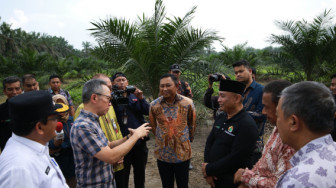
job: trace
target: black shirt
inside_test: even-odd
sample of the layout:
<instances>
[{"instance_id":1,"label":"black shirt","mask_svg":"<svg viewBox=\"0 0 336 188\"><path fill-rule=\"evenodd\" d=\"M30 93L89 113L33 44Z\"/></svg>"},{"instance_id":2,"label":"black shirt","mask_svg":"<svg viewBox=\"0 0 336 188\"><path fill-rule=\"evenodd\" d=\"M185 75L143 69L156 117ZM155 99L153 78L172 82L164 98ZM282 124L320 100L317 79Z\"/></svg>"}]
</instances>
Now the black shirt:
<instances>
[{"instance_id":1,"label":"black shirt","mask_svg":"<svg viewBox=\"0 0 336 188\"><path fill-rule=\"evenodd\" d=\"M207 175L211 176L215 176L219 179L216 182L216 187L222 187L223 184L226 187L233 187L233 174L240 168L251 168L251 158L258 136L257 125L251 116L243 109L229 120L226 114L219 115L216 119L212 130L206 141L204 156L204 161L208 163L206 170Z\"/></svg>"},{"instance_id":2,"label":"black shirt","mask_svg":"<svg viewBox=\"0 0 336 188\"><path fill-rule=\"evenodd\" d=\"M117 118L118 123L123 136L128 136L129 132L128 128L136 129L144 123L145 123L144 115L149 115L149 104L144 98L140 100L132 93L128 96L128 102L127 106L119 105L115 104L113 105ZM127 123L126 121L124 125L124 121L123 121L125 117L127 118ZM136 142L140 144L140 141Z\"/></svg>"},{"instance_id":3,"label":"black shirt","mask_svg":"<svg viewBox=\"0 0 336 188\"><path fill-rule=\"evenodd\" d=\"M9 113L8 104L8 100L7 98L6 102L0 105L0 148L2 152L4 148L8 139L10 138L12 134L12 130L9 127Z\"/></svg>"}]
</instances>

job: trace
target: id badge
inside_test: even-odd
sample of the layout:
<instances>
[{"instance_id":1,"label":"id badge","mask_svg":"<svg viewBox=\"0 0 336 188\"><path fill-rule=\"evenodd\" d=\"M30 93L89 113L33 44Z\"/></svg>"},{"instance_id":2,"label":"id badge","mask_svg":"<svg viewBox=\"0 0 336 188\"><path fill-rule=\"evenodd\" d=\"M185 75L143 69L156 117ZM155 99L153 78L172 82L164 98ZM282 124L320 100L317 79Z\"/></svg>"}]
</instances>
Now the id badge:
<instances>
[{"instance_id":1,"label":"id badge","mask_svg":"<svg viewBox=\"0 0 336 188\"><path fill-rule=\"evenodd\" d=\"M117 129L116 123L115 123L114 119L111 119L112 124L114 129Z\"/></svg>"},{"instance_id":2,"label":"id badge","mask_svg":"<svg viewBox=\"0 0 336 188\"><path fill-rule=\"evenodd\" d=\"M127 125L128 121L127 122L128 116L126 115L124 116L123 117L123 124L126 125Z\"/></svg>"}]
</instances>

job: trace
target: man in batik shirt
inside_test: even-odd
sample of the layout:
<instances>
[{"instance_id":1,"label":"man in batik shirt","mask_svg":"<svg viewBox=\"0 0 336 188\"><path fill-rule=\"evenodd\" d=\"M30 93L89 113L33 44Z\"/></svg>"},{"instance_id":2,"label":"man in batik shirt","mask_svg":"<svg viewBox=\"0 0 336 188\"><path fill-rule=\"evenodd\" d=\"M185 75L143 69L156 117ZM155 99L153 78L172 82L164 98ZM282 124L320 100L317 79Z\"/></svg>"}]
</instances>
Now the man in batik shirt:
<instances>
[{"instance_id":1,"label":"man in batik shirt","mask_svg":"<svg viewBox=\"0 0 336 188\"><path fill-rule=\"evenodd\" d=\"M293 156L295 152L293 148L287 145L282 143L281 139L280 139L278 130L276 126L276 108L278 104L280 94L283 89L291 85L291 82L280 80L270 82L270 83L264 87L264 90L262 100L264 107L262 113L267 116L269 123L275 126L272 133L269 138L267 143L263 151L261 159L255 165L252 170L240 168L235 174L235 183L241 182L240 188L247 187L274 187L280 176L286 171L291 168L289 160Z\"/></svg>"},{"instance_id":2,"label":"man in batik shirt","mask_svg":"<svg viewBox=\"0 0 336 188\"><path fill-rule=\"evenodd\" d=\"M194 133L196 126L196 115L195 108L191 99L178 94L177 95L178 85L178 80L173 74L165 74L160 79L160 90L161 96L152 102L150 106L150 112L149 116L150 120L150 125L155 136L156 145L155 150L155 157L157 160L158 167L163 187L174 187L174 178L176 178L177 187L181 187L188 188L189 165L191 156L192 155L190 141L193 140Z\"/></svg>"},{"instance_id":3,"label":"man in batik shirt","mask_svg":"<svg viewBox=\"0 0 336 188\"><path fill-rule=\"evenodd\" d=\"M71 97L68 91L67 90L61 89L62 81L60 76L56 75L51 75L49 78L49 84L50 88L48 88L48 92L53 96L57 94L60 94L64 96L68 101L68 102L70 109L69 114L70 112L70 116L74 116L75 112L75 111Z\"/></svg>"},{"instance_id":4,"label":"man in batik shirt","mask_svg":"<svg viewBox=\"0 0 336 188\"><path fill-rule=\"evenodd\" d=\"M321 83L304 81L293 85L283 90L277 108L277 125L282 141L297 150L290 161L293 167L284 174L279 180L276 187L313 187L324 188L335 187L336 177L336 144L332 139L330 133L333 128L333 121L335 110L335 103L332 95L329 89Z\"/></svg>"}]
</instances>

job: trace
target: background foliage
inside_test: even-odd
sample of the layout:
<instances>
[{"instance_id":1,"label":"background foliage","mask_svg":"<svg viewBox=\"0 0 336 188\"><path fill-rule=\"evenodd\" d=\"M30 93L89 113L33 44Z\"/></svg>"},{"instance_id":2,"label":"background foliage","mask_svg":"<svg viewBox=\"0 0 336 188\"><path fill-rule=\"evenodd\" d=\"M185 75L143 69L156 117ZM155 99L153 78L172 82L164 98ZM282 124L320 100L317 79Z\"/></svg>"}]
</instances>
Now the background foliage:
<instances>
[{"instance_id":1,"label":"background foliage","mask_svg":"<svg viewBox=\"0 0 336 188\"><path fill-rule=\"evenodd\" d=\"M84 41L82 50L75 49L63 38L35 32L27 32L21 29L12 29L10 24L0 21L0 80L11 75L22 76L28 73L35 74L40 84L41 89L47 89L48 77L52 74L57 74L65 79L64 87L69 90L76 104L81 102L81 86L96 73L104 73L110 76L117 71L124 71L132 84L140 87L148 98L152 99L158 96L159 77L168 71L170 64L179 63L183 69L182 78L190 83L194 96L195 103L200 109L203 95L207 87L207 75L213 73L224 73L234 78L231 63L246 58L257 71L257 81L264 83L276 79L283 79L295 82L305 80L315 80L329 85L329 76L336 72L336 24L331 10L326 10L311 21L301 20L275 21L276 25L284 32L280 35L270 35L269 41L280 46L260 49L249 47L247 43L239 44L231 48L225 46L225 39L212 30L195 28L190 24L197 7L193 7L182 17L168 17L162 1L157 0L154 7L153 15L139 15L138 20L132 23L125 19L115 18L93 21L90 31L97 42L97 47ZM212 45L212 41L221 41L223 45L221 51L215 51Z\"/></svg>"}]
</instances>

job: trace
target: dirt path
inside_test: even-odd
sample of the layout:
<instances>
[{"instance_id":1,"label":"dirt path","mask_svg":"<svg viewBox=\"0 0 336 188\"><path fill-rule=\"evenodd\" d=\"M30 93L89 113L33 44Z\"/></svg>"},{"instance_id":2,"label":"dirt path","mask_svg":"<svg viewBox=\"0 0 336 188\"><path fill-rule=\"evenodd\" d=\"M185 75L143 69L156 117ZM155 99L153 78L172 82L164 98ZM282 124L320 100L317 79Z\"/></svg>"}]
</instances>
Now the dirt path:
<instances>
[{"instance_id":1,"label":"dirt path","mask_svg":"<svg viewBox=\"0 0 336 188\"><path fill-rule=\"evenodd\" d=\"M189 188L198 188L209 187L202 176L201 169L201 164L203 161L203 155L206 139L209 134L211 130L212 125L212 121L208 121L210 122L206 123L211 125L206 125L198 126L196 130L194 142L191 144L193 153L192 164L194 168L190 170L189 177ZM155 141L153 137L146 143L149 149L148 160L146 168L146 182L145 184L146 188L158 188L162 187L161 181L158 170L157 165L156 159L154 157L154 147ZM131 174L130 179L130 188L134 187L133 181L133 177Z\"/></svg>"}]
</instances>

